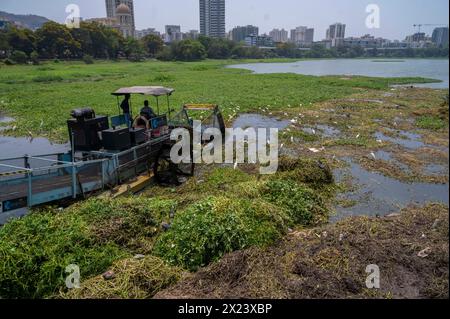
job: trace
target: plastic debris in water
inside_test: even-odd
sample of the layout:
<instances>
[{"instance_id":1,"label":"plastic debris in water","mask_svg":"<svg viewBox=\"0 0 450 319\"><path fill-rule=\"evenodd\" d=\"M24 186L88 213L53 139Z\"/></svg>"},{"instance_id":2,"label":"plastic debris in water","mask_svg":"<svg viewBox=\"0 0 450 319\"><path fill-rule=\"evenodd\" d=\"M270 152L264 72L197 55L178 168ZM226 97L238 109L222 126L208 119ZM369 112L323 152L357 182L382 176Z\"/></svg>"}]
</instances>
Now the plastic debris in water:
<instances>
[{"instance_id":1,"label":"plastic debris in water","mask_svg":"<svg viewBox=\"0 0 450 319\"><path fill-rule=\"evenodd\" d=\"M309 152L310 151L314 153L318 153L324 150L326 148L322 147L321 149L313 148L309 148Z\"/></svg>"},{"instance_id":2,"label":"plastic debris in water","mask_svg":"<svg viewBox=\"0 0 450 319\"><path fill-rule=\"evenodd\" d=\"M427 247L427 248L423 250L418 253L418 257L425 258L429 256L431 254L432 250L430 247Z\"/></svg>"}]
</instances>

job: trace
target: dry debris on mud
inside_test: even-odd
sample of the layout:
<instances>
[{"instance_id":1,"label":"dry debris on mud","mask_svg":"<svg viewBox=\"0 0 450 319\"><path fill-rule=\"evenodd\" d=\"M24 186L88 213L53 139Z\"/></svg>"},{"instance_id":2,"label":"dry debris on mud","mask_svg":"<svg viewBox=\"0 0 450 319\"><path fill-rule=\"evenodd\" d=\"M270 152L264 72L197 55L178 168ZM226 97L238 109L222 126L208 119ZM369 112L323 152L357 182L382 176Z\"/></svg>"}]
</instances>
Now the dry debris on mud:
<instances>
[{"instance_id":1,"label":"dry debris on mud","mask_svg":"<svg viewBox=\"0 0 450 319\"><path fill-rule=\"evenodd\" d=\"M254 248L229 254L220 261L188 276L178 284L157 294L156 298L287 298L295 299L315 298L448 298L449 232L448 208L437 204L431 204L424 207L411 207L398 214L382 218L374 218L360 217L347 219L336 224L301 232L293 232L282 241L270 248ZM372 263L380 267L380 289L367 289L366 284L366 267Z\"/></svg>"}]
</instances>

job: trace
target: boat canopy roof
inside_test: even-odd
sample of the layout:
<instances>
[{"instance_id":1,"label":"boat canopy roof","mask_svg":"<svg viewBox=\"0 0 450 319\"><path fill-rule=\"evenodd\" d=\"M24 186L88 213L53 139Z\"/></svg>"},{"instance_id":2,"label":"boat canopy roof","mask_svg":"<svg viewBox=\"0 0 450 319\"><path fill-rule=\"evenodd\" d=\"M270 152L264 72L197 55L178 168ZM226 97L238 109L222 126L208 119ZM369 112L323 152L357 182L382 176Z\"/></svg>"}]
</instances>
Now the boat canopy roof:
<instances>
[{"instance_id":1,"label":"boat canopy roof","mask_svg":"<svg viewBox=\"0 0 450 319\"><path fill-rule=\"evenodd\" d=\"M171 88L169 88L158 86L136 86L132 87L122 88L111 94L117 96L121 96L129 94L137 94L153 96L157 97L165 95L171 95L175 90Z\"/></svg>"}]
</instances>

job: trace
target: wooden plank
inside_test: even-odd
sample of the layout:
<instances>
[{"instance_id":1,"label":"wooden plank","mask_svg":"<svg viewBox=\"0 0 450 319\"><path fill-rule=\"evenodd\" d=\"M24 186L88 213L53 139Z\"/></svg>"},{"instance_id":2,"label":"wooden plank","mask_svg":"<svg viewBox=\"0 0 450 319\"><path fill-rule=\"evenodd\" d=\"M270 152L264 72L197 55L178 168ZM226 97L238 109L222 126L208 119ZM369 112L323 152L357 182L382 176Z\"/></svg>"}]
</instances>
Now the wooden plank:
<instances>
[{"instance_id":1,"label":"wooden plank","mask_svg":"<svg viewBox=\"0 0 450 319\"><path fill-rule=\"evenodd\" d=\"M129 182L118 186L111 191L103 193L100 197L105 198L116 198L130 194L133 194L138 192L149 186L154 175L152 173L146 174L138 176L135 180Z\"/></svg>"}]
</instances>

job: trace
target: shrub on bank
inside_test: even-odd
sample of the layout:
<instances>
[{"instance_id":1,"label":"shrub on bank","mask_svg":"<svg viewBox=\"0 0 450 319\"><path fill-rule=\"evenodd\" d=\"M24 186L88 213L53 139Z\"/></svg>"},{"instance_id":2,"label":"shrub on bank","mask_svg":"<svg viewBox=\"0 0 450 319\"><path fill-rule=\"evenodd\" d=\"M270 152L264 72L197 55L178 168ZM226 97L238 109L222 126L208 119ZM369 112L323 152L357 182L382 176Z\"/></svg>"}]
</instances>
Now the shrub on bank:
<instances>
[{"instance_id":1,"label":"shrub on bank","mask_svg":"<svg viewBox=\"0 0 450 319\"><path fill-rule=\"evenodd\" d=\"M4 64L10 66L15 64L16 63L12 60L8 58L4 60Z\"/></svg>"},{"instance_id":2,"label":"shrub on bank","mask_svg":"<svg viewBox=\"0 0 450 319\"><path fill-rule=\"evenodd\" d=\"M83 58L83 62L86 64L91 65L89 64L94 64L94 58L90 55L84 55Z\"/></svg>"},{"instance_id":3,"label":"shrub on bank","mask_svg":"<svg viewBox=\"0 0 450 319\"><path fill-rule=\"evenodd\" d=\"M10 57L12 61L13 61L18 64L23 64L27 63L28 59L28 57L26 53L22 51L13 51L13 52Z\"/></svg>"}]
</instances>

